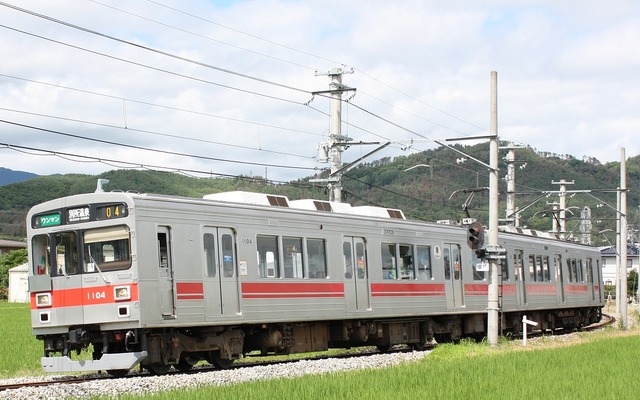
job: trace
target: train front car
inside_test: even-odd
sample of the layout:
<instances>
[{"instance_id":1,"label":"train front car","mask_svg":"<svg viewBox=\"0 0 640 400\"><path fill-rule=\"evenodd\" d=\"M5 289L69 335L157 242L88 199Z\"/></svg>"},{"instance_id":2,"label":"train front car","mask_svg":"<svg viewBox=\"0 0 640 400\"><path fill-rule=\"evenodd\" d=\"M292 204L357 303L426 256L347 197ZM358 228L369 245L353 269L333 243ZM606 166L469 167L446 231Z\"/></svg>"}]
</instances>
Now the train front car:
<instances>
[{"instance_id":1,"label":"train front car","mask_svg":"<svg viewBox=\"0 0 640 400\"><path fill-rule=\"evenodd\" d=\"M146 357L138 336L140 316L138 298L138 277L131 234L133 230L133 204L129 196L123 193L94 193L67 197L46 202L31 208L27 218L29 253L29 285L33 334L44 343L44 356L41 360L44 371L51 372L103 370L122 375Z\"/></svg>"}]
</instances>

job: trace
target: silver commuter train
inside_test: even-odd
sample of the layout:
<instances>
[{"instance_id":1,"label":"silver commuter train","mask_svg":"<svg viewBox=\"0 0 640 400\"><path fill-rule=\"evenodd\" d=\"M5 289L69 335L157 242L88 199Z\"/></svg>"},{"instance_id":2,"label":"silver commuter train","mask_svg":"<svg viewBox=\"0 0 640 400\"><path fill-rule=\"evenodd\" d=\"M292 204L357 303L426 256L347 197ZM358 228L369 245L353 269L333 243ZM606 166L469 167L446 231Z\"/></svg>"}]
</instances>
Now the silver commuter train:
<instances>
[{"instance_id":1,"label":"silver commuter train","mask_svg":"<svg viewBox=\"0 0 640 400\"><path fill-rule=\"evenodd\" d=\"M138 364L158 375L171 369L188 370L201 359L223 368L247 353L281 354L370 345L384 350L401 343L422 349L433 341L456 341L463 337L485 337L488 275L481 261L467 245L467 229L458 226L408 221L400 210L312 200L290 201L287 197L245 192L218 193L199 199L157 195L115 192L85 194L56 199L33 207L27 217L30 258L29 284L33 333L44 343L43 369L49 372L105 370L120 376ZM500 232L500 245L507 250L507 258L501 262L500 331L520 334L522 315L538 322L543 330L578 327L599 321L604 302L599 253L595 248L552 238L549 234L511 229ZM91 360L78 360L76 354L92 345L93 351Z\"/></svg>"}]
</instances>

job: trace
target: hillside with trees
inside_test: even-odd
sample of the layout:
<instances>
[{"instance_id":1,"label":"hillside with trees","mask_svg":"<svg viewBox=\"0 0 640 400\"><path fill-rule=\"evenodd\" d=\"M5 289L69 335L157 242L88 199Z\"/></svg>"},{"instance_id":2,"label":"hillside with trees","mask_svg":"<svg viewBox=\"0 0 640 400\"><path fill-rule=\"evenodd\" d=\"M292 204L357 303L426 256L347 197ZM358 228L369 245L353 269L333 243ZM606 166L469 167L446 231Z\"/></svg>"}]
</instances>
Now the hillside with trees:
<instances>
[{"instance_id":1,"label":"hillside with trees","mask_svg":"<svg viewBox=\"0 0 640 400\"><path fill-rule=\"evenodd\" d=\"M439 148L409 155L368 161L348 171L342 178L344 201L356 205L376 205L402 209L408 218L433 221L446 219L459 220L466 216L461 207L468 195L464 190L489 186L489 175L486 168L471 160L462 161L462 155L448 148ZM212 178L197 178L166 172L127 170L113 170L96 176L75 174L43 176L0 187L0 233L5 237L25 237L25 216L31 206L57 197L95 191L97 178L109 179L110 183L104 189L111 191L130 191L196 197L211 193L236 190L254 191L284 195L291 199L310 198L329 199L326 190L321 184L308 182L313 178L325 177L328 172L285 184L269 182L260 177ZM567 197L568 214L567 229L579 235L580 210L586 206L591 208L594 234L606 228L615 229L616 188L620 185L619 162L603 164L592 158L578 159L572 156L538 152L531 148L516 149L516 207L528 207L522 214L522 224L535 229L550 230L552 226L551 203L557 202L559 186L551 183L562 179L575 182L566 188L573 192ZM640 171L640 155L627 160L628 210L629 226L637 226L640 219L638 215ZM469 204L468 211L470 216L486 222L488 215L488 191L477 192ZM504 159L505 150L500 151L500 217L505 218L506 183L504 179L508 168ZM488 164L488 144L454 147ZM406 170L420 164L424 165Z\"/></svg>"}]
</instances>

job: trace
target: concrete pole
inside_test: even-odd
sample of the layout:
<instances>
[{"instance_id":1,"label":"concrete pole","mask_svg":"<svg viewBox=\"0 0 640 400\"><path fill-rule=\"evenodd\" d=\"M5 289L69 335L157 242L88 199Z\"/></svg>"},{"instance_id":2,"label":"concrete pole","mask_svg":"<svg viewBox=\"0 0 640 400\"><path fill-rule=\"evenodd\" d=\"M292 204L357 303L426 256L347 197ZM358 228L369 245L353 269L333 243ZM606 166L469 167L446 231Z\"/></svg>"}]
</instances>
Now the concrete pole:
<instances>
[{"instance_id":1,"label":"concrete pole","mask_svg":"<svg viewBox=\"0 0 640 400\"><path fill-rule=\"evenodd\" d=\"M619 212L621 208L621 196L620 187L618 187L617 195L616 222L616 288L616 292L615 313L620 315L621 309L620 305L621 303L621 297L620 293L621 283L621 244L620 238L621 227L620 229L621 220Z\"/></svg>"},{"instance_id":2,"label":"concrete pole","mask_svg":"<svg viewBox=\"0 0 640 400\"><path fill-rule=\"evenodd\" d=\"M570 184L574 184L574 181L566 181L564 178L559 181L552 181L552 184L560 184L559 203L559 212L558 216L559 224L559 235L561 239L564 239L566 234L566 197L567 189L566 185Z\"/></svg>"},{"instance_id":3,"label":"concrete pole","mask_svg":"<svg viewBox=\"0 0 640 400\"><path fill-rule=\"evenodd\" d=\"M488 246L495 249L499 244L498 233L499 213L498 209L499 205L498 192L498 141L497 118L497 71L491 71L490 108L490 151L489 192L490 201L489 206L489 229ZM487 329L489 345L493 346L498 345L499 331L499 264L497 259L493 258L489 260L490 279L488 290Z\"/></svg>"},{"instance_id":4,"label":"concrete pole","mask_svg":"<svg viewBox=\"0 0 640 400\"><path fill-rule=\"evenodd\" d=\"M330 140L331 144L330 163L330 170L332 174L342 167L341 157L342 147L337 143L342 140L341 129L341 109L342 105L341 101L342 95L342 68L333 68L329 74L331 80L330 87L336 90L331 93L330 112ZM339 175L337 181L329 183L330 201L341 202L342 196L342 191L341 178Z\"/></svg>"},{"instance_id":5,"label":"concrete pole","mask_svg":"<svg viewBox=\"0 0 640 400\"><path fill-rule=\"evenodd\" d=\"M507 147L507 173L506 177L507 185L507 193L506 212L507 224L518 227L519 225L518 217L515 213L515 146L512 142ZM508 220L509 216L514 220Z\"/></svg>"},{"instance_id":6,"label":"concrete pole","mask_svg":"<svg viewBox=\"0 0 640 400\"><path fill-rule=\"evenodd\" d=\"M626 215L627 211L626 188L626 161L625 148L622 148L620 153L621 157L620 172L620 208L619 212L620 224L620 260L621 270L620 279L620 312L622 328L628 330L627 301L627 219Z\"/></svg>"}]
</instances>

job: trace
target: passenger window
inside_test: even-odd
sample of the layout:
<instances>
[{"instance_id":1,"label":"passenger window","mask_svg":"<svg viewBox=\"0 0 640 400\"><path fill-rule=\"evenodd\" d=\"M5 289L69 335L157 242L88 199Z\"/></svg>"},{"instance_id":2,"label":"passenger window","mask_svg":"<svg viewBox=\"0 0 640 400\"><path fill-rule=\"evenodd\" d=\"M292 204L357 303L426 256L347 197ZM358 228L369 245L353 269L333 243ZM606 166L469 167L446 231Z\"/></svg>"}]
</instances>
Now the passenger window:
<instances>
[{"instance_id":1,"label":"passenger window","mask_svg":"<svg viewBox=\"0 0 640 400\"><path fill-rule=\"evenodd\" d=\"M540 282L544 282L543 275L543 271L542 256L538 255L536 257L536 281Z\"/></svg>"},{"instance_id":2,"label":"passenger window","mask_svg":"<svg viewBox=\"0 0 640 400\"><path fill-rule=\"evenodd\" d=\"M507 257L503 258L505 259L500 259L499 261L501 268L502 281L509 281L509 270L508 266Z\"/></svg>"},{"instance_id":3,"label":"passenger window","mask_svg":"<svg viewBox=\"0 0 640 400\"><path fill-rule=\"evenodd\" d=\"M444 273L446 281L451 279L451 260L450 251L448 247L444 247L443 250L443 255Z\"/></svg>"},{"instance_id":4,"label":"passenger window","mask_svg":"<svg viewBox=\"0 0 640 400\"><path fill-rule=\"evenodd\" d=\"M515 280L518 281L522 279L524 281L523 255L523 250L515 250L514 253L514 266Z\"/></svg>"},{"instance_id":5,"label":"passenger window","mask_svg":"<svg viewBox=\"0 0 640 400\"><path fill-rule=\"evenodd\" d=\"M286 237L282 239L284 250L284 278L303 278L303 270L302 247L302 238L290 238Z\"/></svg>"},{"instance_id":6,"label":"passenger window","mask_svg":"<svg viewBox=\"0 0 640 400\"><path fill-rule=\"evenodd\" d=\"M65 232L63 233L59 233L54 235L57 272L58 275L73 275L78 273L78 265L79 261L78 254L78 244L76 232Z\"/></svg>"},{"instance_id":7,"label":"passenger window","mask_svg":"<svg viewBox=\"0 0 640 400\"><path fill-rule=\"evenodd\" d=\"M473 279L477 281L481 281L486 279L486 272L484 271L478 271L477 269L477 265L482 263L482 260L476 255L475 251L471 252L472 256L471 263L473 274Z\"/></svg>"},{"instance_id":8,"label":"passenger window","mask_svg":"<svg viewBox=\"0 0 640 400\"><path fill-rule=\"evenodd\" d=\"M279 264L278 240L277 236L257 236L257 259L259 271L259 276L263 278L280 278Z\"/></svg>"},{"instance_id":9,"label":"passenger window","mask_svg":"<svg viewBox=\"0 0 640 400\"><path fill-rule=\"evenodd\" d=\"M460 249L458 245L452 245L452 258L454 275L454 279L457 280L461 280L462 278L461 259Z\"/></svg>"},{"instance_id":10,"label":"passenger window","mask_svg":"<svg viewBox=\"0 0 640 400\"><path fill-rule=\"evenodd\" d=\"M532 282L536 281L536 273L535 256L530 254L528 259L529 261L529 269L530 281Z\"/></svg>"},{"instance_id":11,"label":"passenger window","mask_svg":"<svg viewBox=\"0 0 640 400\"><path fill-rule=\"evenodd\" d=\"M223 277L231 277L235 276L234 250L233 241L232 236L228 234L224 234L221 238Z\"/></svg>"},{"instance_id":12,"label":"passenger window","mask_svg":"<svg viewBox=\"0 0 640 400\"><path fill-rule=\"evenodd\" d=\"M550 265L548 256L544 256L542 259L542 263L543 279L546 282L551 282Z\"/></svg>"},{"instance_id":13,"label":"passenger window","mask_svg":"<svg viewBox=\"0 0 640 400\"><path fill-rule=\"evenodd\" d=\"M327 277L326 248L325 240L321 239L306 239L307 250L309 278L316 278L323 279Z\"/></svg>"},{"instance_id":14,"label":"passenger window","mask_svg":"<svg viewBox=\"0 0 640 400\"><path fill-rule=\"evenodd\" d=\"M49 252L50 248L48 235L37 235L32 238L32 247L31 251L33 271L31 272L35 275L48 275L50 271L49 264Z\"/></svg>"},{"instance_id":15,"label":"passenger window","mask_svg":"<svg viewBox=\"0 0 640 400\"><path fill-rule=\"evenodd\" d=\"M414 268L413 255L413 250L411 245L399 245L399 259L398 263L400 267L400 279L408 279L412 280L415 276Z\"/></svg>"},{"instance_id":16,"label":"passenger window","mask_svg":"<svg viewBox=\"0 0 640 400\"><path fill-rule=\"evenodd\" d=\"M593 282L592 271L592 259L587 257L585 265L586 267L586 281L587 283L591 283Z\"/></svg>"},{"instance_id":17,"label":"passenger window","mask_svg":"<svg viewBox=\"0 0 640 400\"><path fill-rule=\"evenodd\" d=\"M383 279L397 279L396 260L396 251L395 244L381 243L381 253L383 273Z\"/></svg>"},{"instance_id":18,"label":"passenger window","mask_svg":"<svg viewBox=\"0 0 640 400\"><path fill-rule=\"evenodd\" d=\"M356 251L357 271L357 275L358 279L362 279L366 278L366 266L365 249L363 243L356 243Z\"/></svg>"},{"instance_id":19,"label":"passenger window","mask_svg":"<svg viewBox=\"0 0 640 400\"><path fill-rule=\"evenodd\" d=\"M584 276L584 272L582 259L577 259L579 260L576 260L577 267L576 268L576 281L579 282L583 282L585 281Z\"/></svg>"},{"instance_id":20,"label":"passenger window","mask_svg":"<svg viewBox=\"0 0 640 400\"><path fill-rule=\"evenodd\" d=\"M351 242L347 241L343 241L343 257L345 269L345 278L350 280L353 276L353 262L352 255Z\"/></svg>"},{"instance_id":21,"label":"passenger window","mask_svg":"<svg viewBox=\"0 0 640 400\"><path fill-rule=\"evenodd\" d=\"M431 250L430 246L418 245L416 248L416 264L418 272L417 278L420 280L430 280L434 277L432 275L431 254Z\"/></svg>"},{"instance_id":22,"label":"passenger window","mask_svg":"<svg viewBox=\"0 0 640 400\"><path fill-rule=\"evenodd\" d=\"M214 235L210 233L205 233L203 237L203 249L205 260L207 275L209 277L214 277L218 274L216 273L215 248L215 244Z\"/></svg>"}]
</instances>

